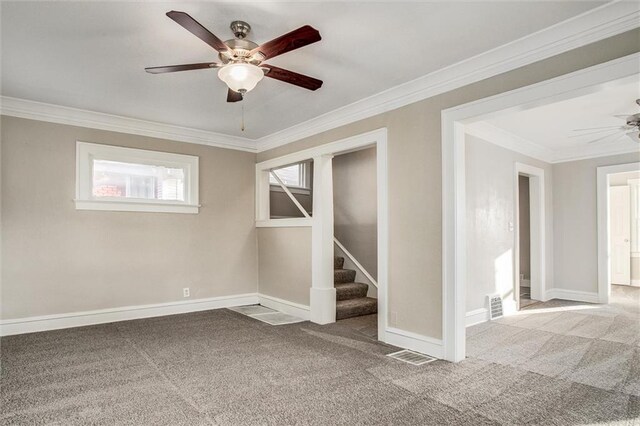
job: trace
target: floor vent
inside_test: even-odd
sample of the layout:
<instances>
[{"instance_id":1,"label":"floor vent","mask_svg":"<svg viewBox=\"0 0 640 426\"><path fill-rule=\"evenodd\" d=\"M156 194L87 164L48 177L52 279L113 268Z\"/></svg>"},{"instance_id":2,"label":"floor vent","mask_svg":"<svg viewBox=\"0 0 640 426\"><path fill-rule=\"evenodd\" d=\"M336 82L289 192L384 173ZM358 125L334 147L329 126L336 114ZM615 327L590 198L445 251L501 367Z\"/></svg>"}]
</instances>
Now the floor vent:
<instances>
[{"instance_id":1,"label":"floor vent","mask_svg":"<svg viewBox=\"0 0 640 426\"><path fill-rule=\"evenodd\" d=\"M503 304L500 295L497 294L493 295L488 296L489 301L490 313L490 319L492 320L503 316Z\"/></svg>"},{"instance_id":2,"label":"floor vent","mask_svg":"<svg viewBox=\"0 0 640 426\"><path fill-rule=\"evenodd\" d=\"M282 325L303 322L304 319L291 315L286 314L260 305L250 305L246 306L232 307L228 309L272 325Z\"/></svg>"},{"instance_id":3,"label":"floor vent","mask_svg":"<svg viewBox=\"0 0 640 426\"><path fill-rule=\"evenodd\" d=\"M437 360L437 359L426 355L408 350L404 350L389 354L387 356L416 366L425 364Z\"/></svg>"}]
</instances>

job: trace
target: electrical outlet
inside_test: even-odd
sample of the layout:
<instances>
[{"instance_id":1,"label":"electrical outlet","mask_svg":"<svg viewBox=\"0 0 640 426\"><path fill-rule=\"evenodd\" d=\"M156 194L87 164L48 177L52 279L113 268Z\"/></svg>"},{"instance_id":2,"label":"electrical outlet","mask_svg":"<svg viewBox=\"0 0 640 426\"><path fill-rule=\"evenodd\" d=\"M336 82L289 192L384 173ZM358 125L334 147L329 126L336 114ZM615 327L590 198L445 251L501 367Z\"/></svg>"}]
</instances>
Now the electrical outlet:
<instances>
[{"instance_id":1,"label":"electrical outlet","mask_svg":"<svg viewBox=\"0 0 640 426\"><path fill-rule=\"evenodd\" d=\"M183 288L183 297L190 297L190 289L188 288Z\"/></svg>"}]
</instances>

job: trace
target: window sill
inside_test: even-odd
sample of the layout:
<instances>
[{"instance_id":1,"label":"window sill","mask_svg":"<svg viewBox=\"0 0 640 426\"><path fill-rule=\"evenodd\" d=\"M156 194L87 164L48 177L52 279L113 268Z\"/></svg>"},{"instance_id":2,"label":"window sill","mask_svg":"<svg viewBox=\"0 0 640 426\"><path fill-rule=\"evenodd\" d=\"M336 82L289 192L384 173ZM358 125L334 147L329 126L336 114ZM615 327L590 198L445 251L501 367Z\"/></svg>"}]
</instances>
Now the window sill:
<instances>
[{"instance_id":1,"label":"window sill","mask_svg":"<svg viewBox=\"0 0 640 426\"><path fill-rule=\"evenodd\" d=\"M306 188L296 187L292 187L288 186L287 189L293 194L305 195L309 195L311 194L311 190ZM276 192L280 192L284 193L284 191L281 186L272 184L270 184L270 191Z\"/></svg>"},{"instance_id":2,"label":"window sill","mask_svg":"<svg viewBox=\"0 0 640 426\"><path fill-rule=\"evenodd\" d=\"M84 200L75 200L75 204L76 210L118 211L143 212L170 213L199 214L199 205L176 204L168 203L151 203L141 202L119 201Z\"/></svg>"}]
</instances>

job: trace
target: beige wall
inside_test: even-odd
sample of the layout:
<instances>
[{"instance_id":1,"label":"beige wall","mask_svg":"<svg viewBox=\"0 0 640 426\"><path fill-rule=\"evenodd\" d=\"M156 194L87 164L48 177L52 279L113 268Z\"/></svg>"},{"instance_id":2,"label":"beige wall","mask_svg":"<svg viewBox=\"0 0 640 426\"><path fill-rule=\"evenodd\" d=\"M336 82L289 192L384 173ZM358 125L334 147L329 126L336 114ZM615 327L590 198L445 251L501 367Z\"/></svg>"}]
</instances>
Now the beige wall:
<instances>
[{"instance_id":1,"label":"beige wall","mask_svg":"<svg viewBox=\"0 0 640 426\"><path fill-rule=\"evenodd\" d=\"M274 190L270 190L270 215L272 218L277 217L304 217L302 213L285 192ZM312 213L312 198L311 194L297 194L292 194L308 212Z\"/></svg>"},{"instance_id":2,"label":"beige wall","mask_svg":"<svg viewBox=\"0 0 640 426\"><path fill-rule=\"evenodd\" d=\"M189 287L192 299L256 292L257 284L257 257L254 209L255 154L112 132L55 124L3 116L1 134L2 166L2 318L7 319L183 300L182 287ZM198 215L131 212L79 211L74 208L75 180L75 148L77 140L199 156L200 165L200 200L202 207Z\"/></svg>"},{"instance_id":3,"label":"beige wall","mask_svg":"<svg viewBox=\"0 0 640 426\"><path fill-rule=\"evenodd\" d=\"M262 294L309 306L311 279L311 227L292 227L290 228L258 228L259 268L259 282L258 291Z\"/></svg>"},{"instance_id":4,"label":"beige wall","mask_svg":"<svg viewBox=\"0 0 640 426\"><path fill-rule=\"evenodd\" d=\"M488 294L499 293L506 300L515 301L514 281L515 277L515 233L512 227L515 223L515 163L517 162L544 169L545 185L546 242L547 286L553 275L552 269L553 262L552 189L552 165L503 148L468 134L465 141L466 168L467 250L467 312L486 307L486 298Z\"/></svg>"},{"instance_id":5,"label":"beige wall","mask_svg":"<svg viewBox=\"0 0 640 426\"><path fill-rule=\"evenodd\" d=\"M520 275L524 275L525 279L530 279L530 193L529 178L526 176L519 176L518 182L519 200L519 261Z\"/></svg>"},{"instance_id":6,"label":"beige wall","mask_svg":"<svg viewBox=\"0 0 640 426\"><path fill-rule=\"evenodd\" d=\"M258 162L383 127L388 128L389 208L389 282L388 289L390 325L405 330L436 338L442 337L442 261L441 244L442 240L441 147L441 110L531 84L637 52L640 31L634 30L492 78L385 113L331 130L258 154Z\"/></svg>"},{"instance_id":7,"label":"beige wall","mask_svg":"<svg viewBox=\"0 0 640 426\"><path fill-rule=\"evenodd\" d=\"M635 162L640 161L640 153L628 154L563 163L553 164L554 184L554 205L555 287L564 289L597 293L597 191L596 187L597 167Z\"/></svg>"},{"instance_id":8,"label":"beige wall","mask_svg":"<svg viewBox=\"0 0 640 426\"><path fill-rule=\"evenodd\" d=\"M358 261L373 277L377 279L377 206L376 149L373 147L333 157L334 230L335 236Z\"/></svg>"}]
</instances>

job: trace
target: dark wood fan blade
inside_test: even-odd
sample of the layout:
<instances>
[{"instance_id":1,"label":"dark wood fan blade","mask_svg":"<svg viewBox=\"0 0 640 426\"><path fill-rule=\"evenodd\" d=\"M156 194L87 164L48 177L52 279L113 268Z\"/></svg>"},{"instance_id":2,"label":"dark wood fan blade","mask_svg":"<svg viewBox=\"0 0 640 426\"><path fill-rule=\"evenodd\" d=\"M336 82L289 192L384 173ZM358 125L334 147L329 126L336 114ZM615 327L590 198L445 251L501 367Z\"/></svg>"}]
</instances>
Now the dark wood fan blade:
<instances>
[{"instance_id":1,"label":"dark wood fan blade","mask_svg":"<svg viewBox=\"0 0 640 426\"><path fill-rule=\"evenodd\" d=\"M225 43L185 12L177 11L169 11L166 15L206 43L219 52L226 52L230 50Z\"/></svg>"},{"instance_id":2,"label":"dark wood fan blade","mask_svg":"<svg viewBox=\"0 0 640 426\"><path fill-rule=\"evenodd\" d=\"M227 102L235 102L242 101L243 99L243 95L230 89L228 89Z\"/></svg>"},{"instance_id":3,"label":"dark wood fan blade","mask_svg":"<svg viewBox=\"0 0 640 426\"><path fill-rule=\"evenodd\" d=\"M220 64L213 62L206 63L186 64L180 65L176 65L153 67L149 67L145 68L146 72L154 74L167 73L181 71L193 70L200 69L217 68Z\"/></svg>"},{"instance_id":4,"label":"dark wood fan blade","mask_svg":"<svg viewBox=\"0 0 640 426\"><path fill-rule=\"evenodd\" d=\"M322 81L314 78L270 65L266 64L261 64L261 67L269 69L265 76L305 88L314 91L321 87L323 83Z\"/></svg>"},{"instance_id":5,"label":"dark wood fan blade","mask_svg":"<svg viewBox=\"0 0 640 426\"><path fill-rule=\"evenodd\" d=\"M321 40L320 33L311 26L307 25L269 41L256 48L251 51L252 55L259 52L263 55L265 60L302 47Z\"/></svg>"}]
</instances>

